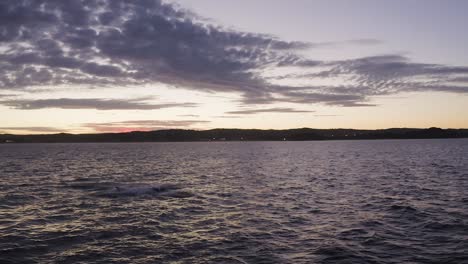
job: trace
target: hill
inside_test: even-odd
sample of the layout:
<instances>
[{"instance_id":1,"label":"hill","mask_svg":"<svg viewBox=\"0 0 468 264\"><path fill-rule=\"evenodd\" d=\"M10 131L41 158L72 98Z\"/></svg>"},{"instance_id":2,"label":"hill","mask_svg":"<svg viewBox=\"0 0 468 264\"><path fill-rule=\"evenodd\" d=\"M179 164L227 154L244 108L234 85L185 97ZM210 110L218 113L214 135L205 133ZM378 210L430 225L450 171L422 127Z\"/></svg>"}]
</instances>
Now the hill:
<instances>
[{"instance_id":1,"label":"hill","mask_svg":"<svg viewBox=\"0 0 468 264\"><path fill-rule=\"evenodd\" d=\"M376 130L340 129L315 129L307 128L280 130L238 129L220 129L204 130L200 131L196 130L186 130L176 129L151 131L145 132L139 131L124 133L79 134L69 134L65 133L55 134L33 135L22 135L0 134L0 143L38 143L83 142L175 142L198 141L293 141L320 140L352 140L375 139L416 139L439 138L464 138L468 137L468 129L442 129L433 127L426 129L404 128L396 128Z\"/></svg>"}]
</instances>

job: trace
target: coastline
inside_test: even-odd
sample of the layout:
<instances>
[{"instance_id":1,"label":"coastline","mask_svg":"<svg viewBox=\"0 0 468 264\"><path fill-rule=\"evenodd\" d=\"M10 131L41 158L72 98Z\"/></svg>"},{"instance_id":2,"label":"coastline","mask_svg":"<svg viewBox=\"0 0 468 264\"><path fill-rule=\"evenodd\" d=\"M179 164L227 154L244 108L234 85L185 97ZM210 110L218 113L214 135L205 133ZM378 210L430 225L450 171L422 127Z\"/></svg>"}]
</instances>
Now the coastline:
<instances>
[{"instance_id":1,"label":"coastline","mask_svg":"<svg viewBox=\"0 0 468 264\"><path fill-rule=\"evenodd\" d=\"M236 141L318 141L341 140L371 140L394 139L430 139L453 138L468 138L468 129L452 129L430 128L425 129L411 128L396 128L373 130L343 129L321 129L302 128L298 129L272 130L248 129L222 129L200 130L182 130L178 129L147 131L138 131L122 133L78 134L69 134L65 133L53 134L23 135L0 134L0 144L31 143L77 143L122 142L213 142Z\"/></svg>"}]
</instances>

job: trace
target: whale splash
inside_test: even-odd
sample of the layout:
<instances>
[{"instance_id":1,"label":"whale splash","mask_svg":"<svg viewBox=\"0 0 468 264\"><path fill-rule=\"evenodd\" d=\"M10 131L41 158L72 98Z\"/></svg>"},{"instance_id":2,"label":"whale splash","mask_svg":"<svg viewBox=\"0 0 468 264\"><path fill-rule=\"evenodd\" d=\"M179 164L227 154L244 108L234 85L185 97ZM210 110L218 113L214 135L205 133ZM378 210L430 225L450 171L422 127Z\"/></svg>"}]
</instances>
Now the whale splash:
<instances>
[{"instance_id":1,"label":"whale splash","mask_svg":"<svg viewBox=\"0 0 468 264\"><path fill-rule=\"evenodd\" d=\"M120 184L104 182L92 183L94 182L81 182L77 183L68 184L67 186L74 189L78 189L86 191L89 191L96 196L101 197L106 197L113 198L117 197L134 196L143 196L156 197L165 196L179 198L184 198L192 196L190 192L186 191L179 185L166 183L164 184L142 183L128 183Z\"/></svg>"},{"instance_id":2,"label":"whale splash","mask_svg":"<svg viewBox=\"0 0 468 264\"><path fill-rule=\"evenodd\" d=\"M166 193L175 191L181 189L177 185L169 184L162 184L158 185L150 184L130 184L128 185L117 185L112 187L104 192L104 193L108 195L125 196L149 195L158 195Z\"/></svg>"}]
</instances>

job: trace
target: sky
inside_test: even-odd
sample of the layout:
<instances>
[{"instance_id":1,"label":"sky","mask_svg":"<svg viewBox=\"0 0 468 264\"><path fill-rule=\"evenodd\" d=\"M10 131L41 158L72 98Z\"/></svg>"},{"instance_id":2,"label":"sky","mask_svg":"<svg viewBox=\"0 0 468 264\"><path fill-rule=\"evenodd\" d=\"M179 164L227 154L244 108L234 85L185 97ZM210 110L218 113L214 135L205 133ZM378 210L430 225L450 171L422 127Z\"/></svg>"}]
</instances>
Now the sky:
<instances>
[{"instance_id":1,"label":"sky","mask_svg":"<svg viewBox=\"0 0 468 264\"><path fill-rule=\"evenodd\" d=\"M47 0L2 0L0 4L0 133L33 134L66 132L75 133L125 132L137 130L239 128L282 129L307 127L373 129L400 127L416 127L468 128L468 34L464 33L468 20L468 1L458 0L314 0L235 0L230 1L202 0L79 0L73 1Z\"/></svg>"}]
</instances>

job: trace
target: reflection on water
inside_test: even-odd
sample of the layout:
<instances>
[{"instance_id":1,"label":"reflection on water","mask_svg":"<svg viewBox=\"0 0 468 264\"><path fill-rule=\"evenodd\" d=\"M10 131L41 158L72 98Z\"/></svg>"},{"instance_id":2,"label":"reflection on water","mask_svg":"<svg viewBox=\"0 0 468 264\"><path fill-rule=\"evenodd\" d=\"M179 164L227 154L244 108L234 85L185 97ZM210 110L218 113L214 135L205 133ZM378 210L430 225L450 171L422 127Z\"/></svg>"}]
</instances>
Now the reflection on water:
<instances>
[{"instance_id":1,"label":"reflection on water","mask_svg":"<svg viewBox=\"0 0 468 264\"><path fill-rule=\"evenodd\" d=\"M101 144L48 144L0 145L0 263L32 262L45 263L168 263L468 263L468 139L454 140L355 141L317 142L248 142Z\"/></svg>"}]
</instances>

